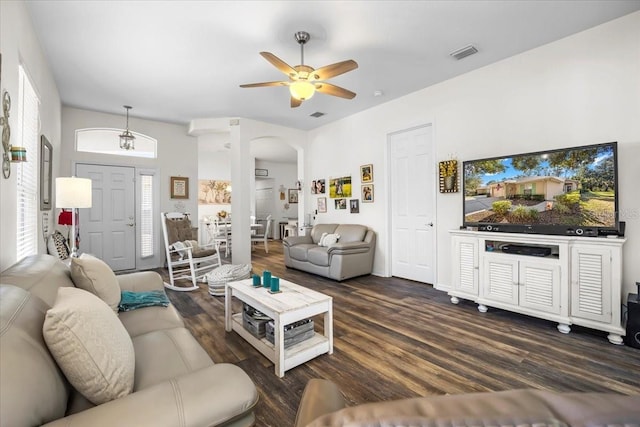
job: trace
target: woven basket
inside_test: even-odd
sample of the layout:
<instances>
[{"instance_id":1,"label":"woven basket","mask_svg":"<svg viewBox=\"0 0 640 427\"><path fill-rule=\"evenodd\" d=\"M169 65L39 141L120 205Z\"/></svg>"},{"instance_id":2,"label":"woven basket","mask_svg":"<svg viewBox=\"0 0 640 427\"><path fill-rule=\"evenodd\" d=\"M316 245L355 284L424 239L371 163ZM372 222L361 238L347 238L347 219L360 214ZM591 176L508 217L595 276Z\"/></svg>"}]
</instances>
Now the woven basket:
<instances>
[{"instance_id":1,"label":"woven basket","mask_svg":"<svg viewBox=\"0 0 640 427\"><path fill-rule=\"evenodd\" d=\"M209 288L209 293L213 296L221 296L225 294L225 286L227 282L232 281L247 279L250 277L251 269L251 264L241 264L237 265L227 264L219 267L206 274L206 278Z\"/></svg>"}]
</instances>

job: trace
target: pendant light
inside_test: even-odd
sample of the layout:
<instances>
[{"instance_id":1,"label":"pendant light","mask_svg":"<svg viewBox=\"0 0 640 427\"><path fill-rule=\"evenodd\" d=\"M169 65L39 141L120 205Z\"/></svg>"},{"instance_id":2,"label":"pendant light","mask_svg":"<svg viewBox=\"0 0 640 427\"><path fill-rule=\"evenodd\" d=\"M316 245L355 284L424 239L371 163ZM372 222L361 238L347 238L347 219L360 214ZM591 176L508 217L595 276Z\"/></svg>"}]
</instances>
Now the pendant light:
<instances>
[{"instance_id":1,"label":"pendant light","mask_svg":"<svg viewBox=\"0 0 640 427\"><path fill-rule=\"evenodd\" d=\"M129 130L129 123L128 125L129 117L129 110L133 107L126 105L122 106L126 109L126 130L124 130L122 134L119 135L120 142L119 143L121 149L128 150L135 150L135 137Z\"/></svg>"}]
</instances>

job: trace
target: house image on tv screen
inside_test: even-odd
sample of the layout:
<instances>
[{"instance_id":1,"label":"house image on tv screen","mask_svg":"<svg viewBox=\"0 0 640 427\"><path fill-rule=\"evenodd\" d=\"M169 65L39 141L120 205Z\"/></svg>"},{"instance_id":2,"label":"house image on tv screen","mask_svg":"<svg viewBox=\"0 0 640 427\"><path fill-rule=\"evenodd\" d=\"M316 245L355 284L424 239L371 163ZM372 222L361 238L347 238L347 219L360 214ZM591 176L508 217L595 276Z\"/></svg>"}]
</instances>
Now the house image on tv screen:
<instances>
[{"instance_id":1,"label":"house image on tv screen","mask_svg":"<svg viewBox=\"0 0 640 427\"><path fill-rule=\"evenodd\" d=\"M560 150L464 162L464 214L465 224L528 224L612 227L616 226L616 160L614 143Z\"/></svg>"}]
</instances>

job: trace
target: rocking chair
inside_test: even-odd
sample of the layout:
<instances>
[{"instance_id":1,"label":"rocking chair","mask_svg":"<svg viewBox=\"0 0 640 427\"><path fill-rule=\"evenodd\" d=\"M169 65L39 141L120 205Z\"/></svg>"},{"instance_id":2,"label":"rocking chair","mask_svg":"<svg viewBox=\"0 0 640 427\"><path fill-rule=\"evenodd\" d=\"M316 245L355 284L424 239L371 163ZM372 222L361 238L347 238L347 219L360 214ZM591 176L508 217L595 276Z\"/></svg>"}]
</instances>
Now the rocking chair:
<instances>
[{"instance_id":1,"label":"rocking chair","mask_svg":"<svg viewBox=\"0 0 640 427\"><path fill-rule=\"evenodd\" d=\"M189 291L198 289L197 280L202 279L206 283L205 275L212 270L221 265L221 261L218 246L213 243L201 246L197 242L197 228L192 227L188 214L176 212L167 213L163 212L161 216L161 221L166 251L167 263L169 272L170 284L165 283L165 287L178 291ZM192 286L188 287L176 286L174 280L185 279L191 280Z\"/></svg>"}]
</instances>

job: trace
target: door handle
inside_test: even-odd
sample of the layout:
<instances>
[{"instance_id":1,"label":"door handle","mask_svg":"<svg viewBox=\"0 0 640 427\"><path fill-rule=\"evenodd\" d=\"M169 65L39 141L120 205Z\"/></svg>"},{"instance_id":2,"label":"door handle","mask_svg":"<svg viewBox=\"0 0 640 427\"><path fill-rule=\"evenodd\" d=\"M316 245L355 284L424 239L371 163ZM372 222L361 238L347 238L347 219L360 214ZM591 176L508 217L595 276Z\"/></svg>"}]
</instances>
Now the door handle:
<instances>
[{"instance_id":1,"label":"door handle","mask_svg":"<svg viewBox=\"0 0 640 427\"><path fill-rule=\"evenodd\" d=\"M434 223L433 225L433 222L430 222L424 225L426 225L432 227L433 227Z\"/></svg>"},{"instance_id":2,"label":"door handle","mask_svg":"<svg viewBox=\"0 0 640 427\"><path fill-rule=\"evenodd\" d=\"M128 226L133 227L135 226L135 223L127 223Z\"/></svg>"}]
</instances>

